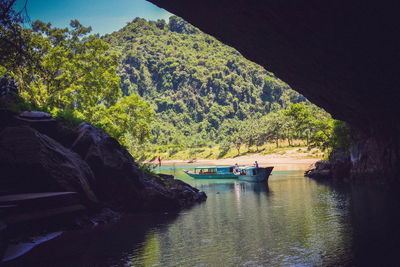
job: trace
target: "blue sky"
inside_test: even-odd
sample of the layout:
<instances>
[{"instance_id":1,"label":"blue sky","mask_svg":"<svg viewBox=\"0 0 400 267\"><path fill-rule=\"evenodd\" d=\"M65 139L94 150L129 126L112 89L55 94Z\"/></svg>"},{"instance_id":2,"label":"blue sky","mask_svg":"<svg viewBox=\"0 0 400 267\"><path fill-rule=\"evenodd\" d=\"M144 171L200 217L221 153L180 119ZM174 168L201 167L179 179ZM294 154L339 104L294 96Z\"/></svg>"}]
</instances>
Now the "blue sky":
<instances>
[{"instance_id":1,"label":"blue sky","mask_svg":"<svg viewBox=\"0 0 400 267\"><path fill-rule=\"evenodd\" d=\"M144 0L113 0L111 1L101 0L28 0L28 14L32 22L38 19L44 22L49 22L56 27L66 27L72 19L77 19L85 26L92 26L92 33L98 33L102 35L108 33L118 30L136 17L141 17L150 20L164 19L167 21L172 14ZM22 6L25 0L17 0L17 6Z\"/></svg>"}]
</instances>

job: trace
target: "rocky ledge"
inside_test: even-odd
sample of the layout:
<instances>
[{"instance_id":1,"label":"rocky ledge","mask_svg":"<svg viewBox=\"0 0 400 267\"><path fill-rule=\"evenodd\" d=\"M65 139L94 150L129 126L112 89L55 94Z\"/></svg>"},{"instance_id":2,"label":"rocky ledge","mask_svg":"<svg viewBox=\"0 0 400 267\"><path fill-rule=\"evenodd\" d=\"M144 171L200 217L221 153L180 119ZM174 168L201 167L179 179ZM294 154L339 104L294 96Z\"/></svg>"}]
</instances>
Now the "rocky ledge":
<instances>
[{"instance_id":1,"label":"rocky ledge","mask_svg":"<svg viewBox=\"0 0 400 267\"><path fill-rule=\"evenodd\" d=\"M382 178L382 173L377 172L377 168L376 164L364 164L362 174L356 169L359 164L359 158L356 150L353 146L349 154L338 150L334 151L330 154L329 161L318 161L305 172L305 176L311 178L321 180L339 180L357 182L367 182L393 184L398 183L398 179L393 179L390 174L384 174Z\"/></svg>"},{"instance_id":2,"label":"rocky ledge","mask_svg":"<svg viewBox=\"0 0 400 267\"><path fill-rule=\"evenodd\" d=\"M305 171L305 176L311 178L317 179L340 180L349 180L350 174L351 164L347 157L344 157L329 161L319 161L314 164L311 168Z\"/></svg>"},{"instance_id":3,"label":"rocky ledge","mask_svg":"<svg viewBox=\"0 0 400 267\"><path fill-rule=\"evenodd\" d=\"M102 217L102 221L113 220L105 217L115 217L125 213L134 213L175 211L205 200L207 194L169 175L155 175L141 170L128 151L104 131L85 123L78 126L73 126L67 122L54 120L49 114L35 111L17 114L5 109L0 109L0 198L5 199L0 205L0 224L2 228L1 232L10 227L9 221L37 221L36 226L41 225L40 219L49 220L45 216L55 217L59 215L74 214L73 224L85 217L83 224L90 223L93 218ZM64 223L65 217L61 216ZM64 192L61 196L58 192Z\"/></svg>"}]
</instances>

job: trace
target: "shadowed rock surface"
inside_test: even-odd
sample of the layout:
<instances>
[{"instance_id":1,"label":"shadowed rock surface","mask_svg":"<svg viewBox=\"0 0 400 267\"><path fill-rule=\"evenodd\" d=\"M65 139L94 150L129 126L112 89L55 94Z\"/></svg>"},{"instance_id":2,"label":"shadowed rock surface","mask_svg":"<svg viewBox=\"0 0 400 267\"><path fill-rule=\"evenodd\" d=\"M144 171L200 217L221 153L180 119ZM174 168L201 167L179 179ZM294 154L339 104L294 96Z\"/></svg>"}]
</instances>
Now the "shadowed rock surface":
<instances>
[{"instance_id":1,"label":"shadowed rock surface","mask_svg":"<svg viewBox=\"0 0 400 267\"><path fill-rule=\"evenodd\" d=\"M94 190L101 201L107 202L111 202L117 205L122 205L129 206L128 202L131 202L131 206L138 206L142 198L141 193L144 187L143 185L144 175L140 170L130 155L118 142L103 131L96 128L88 124L82 124L78 130L78 136L70 148L78 153L84 161L88 163L95 175L96 179Z\"/></svg>"},{"instance_id":2,"label":"shadowed rock surface","mask_svg":"<svg viewBox=\"0 0 400 267\"><path fill-rule=\"evenodd\" d=\"M222 0L218 1L204 0L187 1L181 0L147 0L179 16L225 43L237 49L247 58L265 67L316 104L324 108L336 118L346 121L350 124L355 145L352 154L350 176L354 179L370 178L384 180L398 180L400 169L400 123L398 118L400 93L400 76L398 72L400 61L400 39L398 34L400 29L399 3L392 1L320 1L314 0L306 1L242 0L234 1Z\"/></svg>"},{"instance_id":3,"label":"shadowed rock surface","mask_svg":"<svg viewBox=\"0 0 400 267\"><path fill-rule=\"evenodd\" d=\"M69 122L53 120L49 114L38 112L26 112L19 115L1 107L0 101L0 262L8 242L17 243L44 232L51 232L79 227L89 227L99 224L118 221L123 213L148 213L164 211L175 211L206 200L207 196L195 188L168 175L156 176L142 171L127 150L105 132L87 124L82 124L78 127L70 125Z\"/></svg>"},{"instance_id":4,"label":"shadowed rock surface","mask_svg":"<svg viewBox=\"0 0 400 267\"><path fill-rule=\"evenodd\" d=\"M127 150L123 147L113 138L103 131L94 127L89 124L82 123L77 132L78 136L70 148L77 152L88 164L93 171L96 180L94 190L101 201L108 203L115 208L125 208L131 210L172 210L187 206L193 203L199 202L205 199L205 194L183 182L174 179L173 176L164 175L160 175L161 179L141 171L132 157Z\"/></svg>"},{"instance_id":5,"label":"shadowed rock surface","mask_svg":"<svg viewBox=\"0 0 400 267\"><path fill-rule=\"evenodd\" d=\"M49 137L32 128L25 126L7 127L1 130L0 135L0 148L1 190L2 195L10 194L40 192L65 191L77 191L84 201L97 202L97 198L91 188L94 181L94 177L92 172L88 165L75 153L67 149Z\"/></svg>"},{"instance_id":6,"label":"shadowed rock surface","mask_svg":"<svg viewBox=\"0 0 400 267\"><path fill-rule=\"evenodd\" d=\"M205 200L206 195L187 184L167 176L158 177L142 171L127 150L105 132L86 123L74 128L64 122L55 121L47 116L42 116L43 122L38 118L34 120L22 115L18 116L7 110L0 110L0 117L4 120L0 121L0 166L1 172L0 183L1 187L0 195L28 193L57 192L73 191L79 194L81 201L90 207L102 208L106 207L121 211L168 211L180 209Z\"/></svg>"}]
</instances>

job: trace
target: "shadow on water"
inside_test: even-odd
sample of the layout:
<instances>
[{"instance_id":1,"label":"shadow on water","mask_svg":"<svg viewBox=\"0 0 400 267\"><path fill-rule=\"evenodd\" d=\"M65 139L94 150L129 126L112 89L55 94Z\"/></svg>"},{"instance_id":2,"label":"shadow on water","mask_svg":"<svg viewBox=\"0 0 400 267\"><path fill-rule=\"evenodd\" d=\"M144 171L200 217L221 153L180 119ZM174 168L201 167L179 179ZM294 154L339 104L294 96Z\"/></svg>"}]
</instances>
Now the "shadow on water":
<instances>
[{"instance_id":1,"label":"shadow on water","mask_svg":"<svg viewBox=\"0 0 400 267\"><path fill-rule=\"evenodd\" d=\"M132 252L145 246L148 234L156 229L161 232L177 219L178 214L162 214L156 215L137 216L126 218L117 223L107 225L103 225L92 229L69 231L65 232L60 237L38 246L34 248L28 253L17 259L3 264L2 266L119 266L123 263L129 263Z\"/></svg>"},{"instance_id":2,"label":"shadow on water","mask_svg":"<svg viewBox=\"0 0 400 267\"><path fill-rule=\"evenodd\" d=\"M351 243L352 265L361 266L399 266L400 256L400 193L400 186L396 185L391 186L376 184L347 183L339 181L332 182L328 181L316 181L317 185L329 187L335 195L348 203L348 220L351 225L351 234L352 238Z\"/></svg>"}]
</instances>

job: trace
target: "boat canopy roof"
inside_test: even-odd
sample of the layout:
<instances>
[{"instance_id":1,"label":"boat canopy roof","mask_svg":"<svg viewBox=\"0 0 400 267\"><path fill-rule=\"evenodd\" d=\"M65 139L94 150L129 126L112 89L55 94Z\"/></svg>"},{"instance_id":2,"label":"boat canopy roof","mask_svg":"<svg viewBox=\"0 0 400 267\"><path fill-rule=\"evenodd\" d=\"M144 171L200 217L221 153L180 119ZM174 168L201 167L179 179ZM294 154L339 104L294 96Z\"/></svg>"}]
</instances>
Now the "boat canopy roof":
<instances>
[{"instance_id":1,"label":"boat canopy roof","mask_svg":"<svg viewBox=\"0 0 400 267\"><path fill-rule=\"evenodd\" d=\"M253 169L257 169L257 167L251 166L250 167L246 167L243 169L249 170ZM259 166L258 168L260 168Z\"/></svg>"},{"instance_id":2,"label":"boat canopy roof","mask_svg":"<svg viewBox=\"0 0 400 267\"><path fill-rule=\"evenodd\" d=\"M216 169L227 168L231 168L235 166L202 166L200 167L196 167L193 169Z\"/></svg>"}]
</instances>

